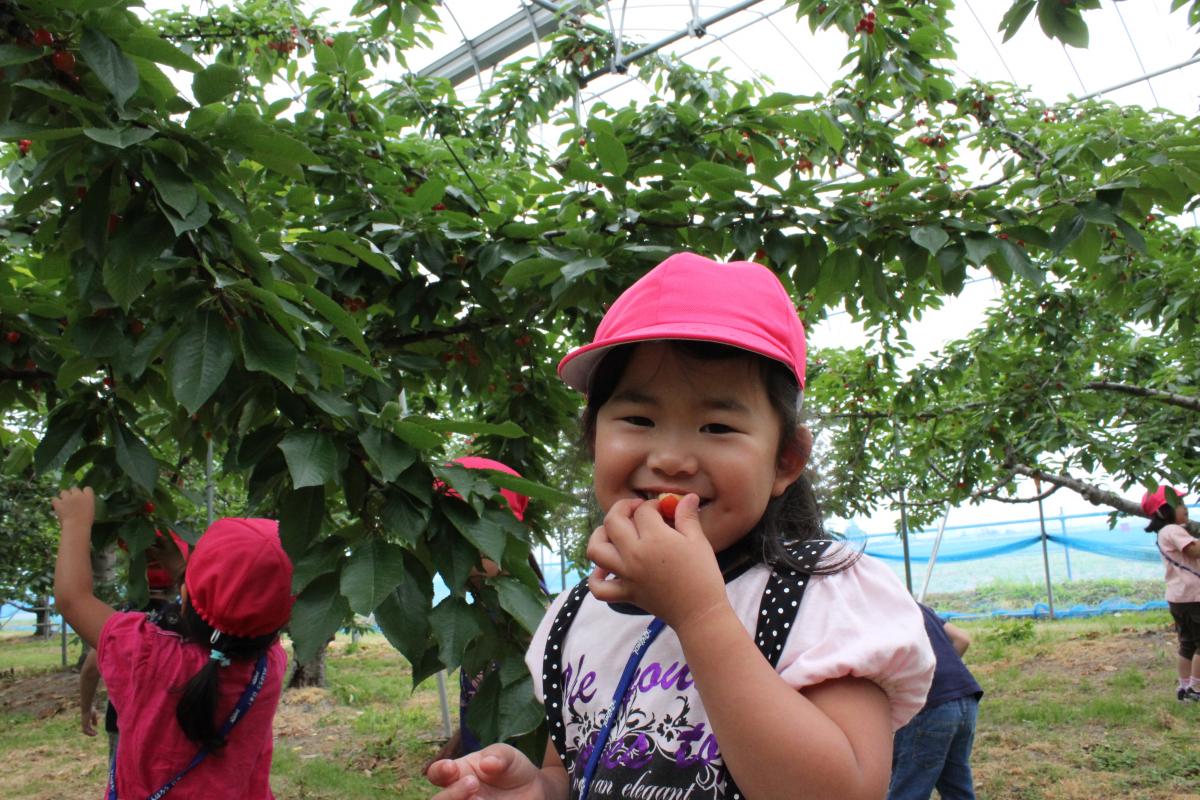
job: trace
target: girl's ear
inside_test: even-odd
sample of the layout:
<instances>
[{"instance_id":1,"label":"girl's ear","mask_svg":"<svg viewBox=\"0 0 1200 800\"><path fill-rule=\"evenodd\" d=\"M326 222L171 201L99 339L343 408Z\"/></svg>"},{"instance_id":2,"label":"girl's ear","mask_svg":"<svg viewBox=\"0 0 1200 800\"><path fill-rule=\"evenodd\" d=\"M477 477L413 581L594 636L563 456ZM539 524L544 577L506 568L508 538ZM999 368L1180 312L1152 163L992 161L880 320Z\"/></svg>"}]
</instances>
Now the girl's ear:
<instances>
[{"instance_id":1,"label":"girl's ear","mask_svg":"<svg viewBox=\"0 0 1200 800\"><path fill-rule=\"evenodd\" d=\"M785 443L781 448L777 459L776 474L772 489L772 497L779 497L793 483L800 477L808 463L813 444L812 432L806 426L799 426L793 439Z\"/></svg>"}]
</instances>

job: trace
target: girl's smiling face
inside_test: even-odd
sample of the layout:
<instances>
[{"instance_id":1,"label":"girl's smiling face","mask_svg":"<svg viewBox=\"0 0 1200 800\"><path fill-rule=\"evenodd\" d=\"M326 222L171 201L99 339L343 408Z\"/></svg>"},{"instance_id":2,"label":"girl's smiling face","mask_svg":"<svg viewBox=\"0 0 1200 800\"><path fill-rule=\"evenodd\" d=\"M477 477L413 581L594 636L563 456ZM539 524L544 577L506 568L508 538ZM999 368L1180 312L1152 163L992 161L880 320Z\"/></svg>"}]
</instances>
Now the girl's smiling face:
<instances>
[{"instance_id":1,"label":"girl's smiling face","mask_svg":"<svg viewBox=\"0 0 1200 800\"><path fill-rule=\"evenodd\" d=\"M797 447L780 448L782 424L771 404L759 370L750 357L709 360L689 359L664 342L637 344L610 398L597 410L594 445L594 487L600 507L606 513L618 499L630 498L654 499L662 492L697 494L701 500L700 523L713 549L719 552L743 537L760 520L769 500L781 494L799 476L805 461Z\"/></svg>"}]
</instances>

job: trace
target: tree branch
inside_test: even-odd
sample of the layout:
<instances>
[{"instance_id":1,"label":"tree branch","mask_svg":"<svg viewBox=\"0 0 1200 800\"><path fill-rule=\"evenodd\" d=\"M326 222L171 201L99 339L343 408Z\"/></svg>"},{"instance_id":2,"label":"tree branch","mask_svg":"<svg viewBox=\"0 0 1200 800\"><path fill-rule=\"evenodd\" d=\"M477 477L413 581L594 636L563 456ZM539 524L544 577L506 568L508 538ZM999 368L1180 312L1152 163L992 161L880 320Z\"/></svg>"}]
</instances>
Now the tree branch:
<instances>
[{"instance_id":1,"label":"tree branch","mask_svg":"<svg viewBox=\"0 0 1200 800\"><path fill-rule=\"evenodd\" d=\"M1085 384L1086 388L1101 391L1110 391L1134 396L1147 398L1170 405L1200 412L1200 397L1189 396L1161 390L1106 381L1095 381Z\"/></svg>"},{"instance_id":2,"label":"tree branch","mask_svg":"<svg viewBox=\"0 0 1200 800\"><path fill-rule=\"evenodd\" d=\"M1047 473L1037 468L1021 464L1014 464L1010 466L1015 473L1039 479L1042 481L1072 490L1094 505L1106 505L1126 515L1146 518L1139 503L1128 500L1117 494L1084 482L1068 475ZM1190 521L1183 526L1194 536L1200 535L1200 524Z\"/></svg>"}]
</instances>

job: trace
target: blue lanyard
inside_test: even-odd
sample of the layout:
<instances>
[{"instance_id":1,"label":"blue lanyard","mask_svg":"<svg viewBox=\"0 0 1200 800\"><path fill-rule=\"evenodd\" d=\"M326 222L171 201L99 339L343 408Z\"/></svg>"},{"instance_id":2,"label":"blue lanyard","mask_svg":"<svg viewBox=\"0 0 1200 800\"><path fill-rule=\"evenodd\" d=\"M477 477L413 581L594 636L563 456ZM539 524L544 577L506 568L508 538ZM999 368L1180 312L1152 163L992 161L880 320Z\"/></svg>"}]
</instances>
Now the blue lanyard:
<instances>
[{"instance_id":1,"label":"blue lanyard","mask_svg":"<svg viewBox=\"0 0 1200 800\"><path fill-rule=\"evenodd\" d=\"M1183 564L1168 556L1162 548L1160 542L1159 542L1157 533L1155 533L1156 545L1162 557L1169 562L1178 568L1190 573L1194 576L1200 577L1200 573L1184 564Z\"/></svg>"},{"instance_id":2,"label":"blue lanyard","mask_svg":"<svg viewBox=\"0 0 1200 800\"><path fill-rule=\"evenodd\" d=\"M264 684L267 674L267 656L265 652L258 660L253 674L230 716L220 730L221 739L226 739L233 728L241 719L253 704ZM160 800L187 774L208 756L210 751L206 748L201 748L188 765L166 784L150 796L148 800ZM108 790L106 800L117 800L115 781L116 769L116 752L114 752L110 767Z\"/></svg>"},{"instance_id":3,"label":"blue lanyard","mask_svg":"<svg viewBox=\"0 0 1200 800\"><path fill-rule=\"evenodd\" d=\"M597 735L582 777L580 793L577 800L587 800L591 784L603 752L609 739L617 717L635 673L646 651L666 625L661 619L655 618L644 631L635 644L614 693L612 702L604 723Z\"/></svg>"}]
</instances>

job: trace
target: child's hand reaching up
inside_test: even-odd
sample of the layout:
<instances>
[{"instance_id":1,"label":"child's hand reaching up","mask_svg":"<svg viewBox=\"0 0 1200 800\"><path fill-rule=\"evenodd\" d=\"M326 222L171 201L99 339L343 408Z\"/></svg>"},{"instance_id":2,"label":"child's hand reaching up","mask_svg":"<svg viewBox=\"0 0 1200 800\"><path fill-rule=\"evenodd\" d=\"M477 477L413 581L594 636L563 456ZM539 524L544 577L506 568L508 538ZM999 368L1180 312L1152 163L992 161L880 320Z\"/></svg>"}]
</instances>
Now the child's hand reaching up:
<instances>
[{"instance_id":1,"label":"child's hand reaching up","mask_svg":"<svg viewBox=\"0 0 1200 800\"><path fill-rule=\"evenodd\" d=\"M509 745L497 744L457 759L435 761L425 774L429 781L442 789L432 800L542 800L546 797L542 781L542 771L523 754Z\"/></svg>"},{"instance_id":2,"label":"child's hand reaching up","mask_svg":"<svg viewBox=\"0 0 1200 800\"><path fill-rule=\"evenodd\" d=\"M64 531L70 527L89 530L94 521L95 513L95 500L93 490L89 487L72 487L61 492L58 497L52 500L52 506L60 522L60 526Z\"/></svg>"},{"instance_id":3,"label":"child's hand reaching up","mask_svg":"<svg viewBox=\"0 0 1200 800\"><path fill-rule=\"evenodd\" d=\"M674 514L674 527L664 521L656 502L633 499L617 501L610 509L603 525L594 531L589 541L587 555L597 566L588 580L592 595L603 602L630 602L662 619L675 630L701 618L715 607L728 603L724 583L715 554L699 522L699 496L689 493L679 502Z\"/></svg>"}]
</instances>

